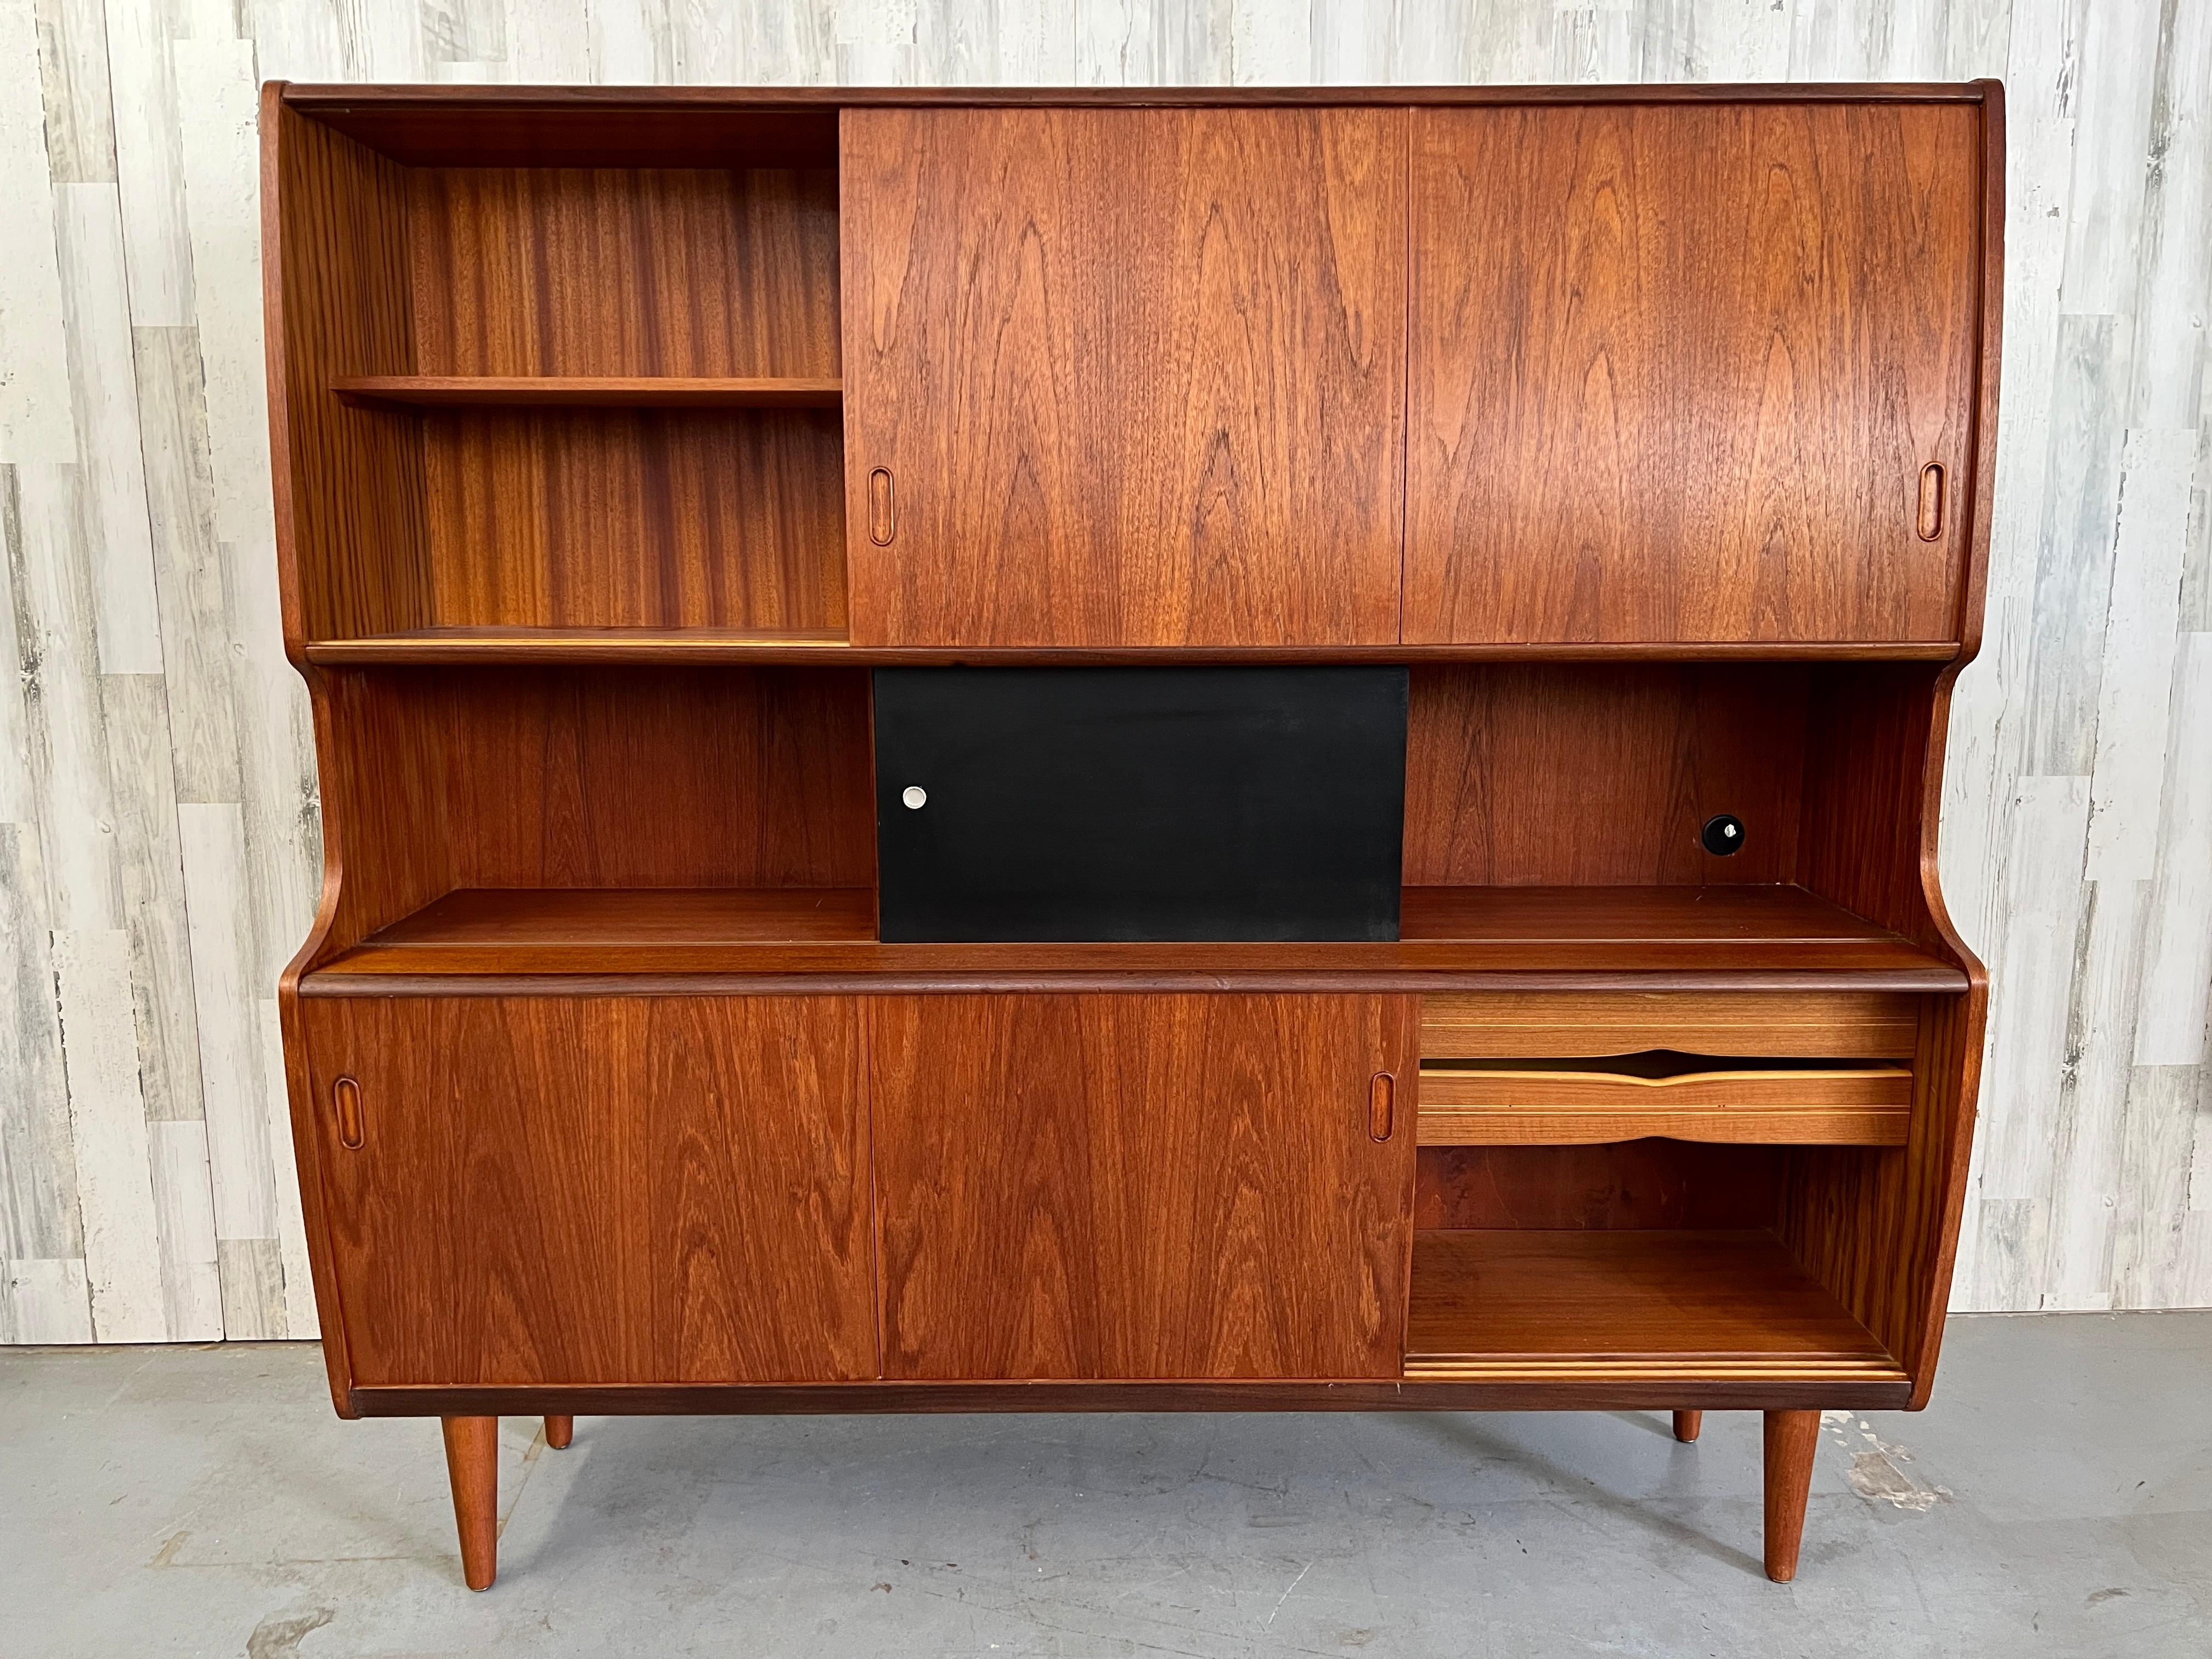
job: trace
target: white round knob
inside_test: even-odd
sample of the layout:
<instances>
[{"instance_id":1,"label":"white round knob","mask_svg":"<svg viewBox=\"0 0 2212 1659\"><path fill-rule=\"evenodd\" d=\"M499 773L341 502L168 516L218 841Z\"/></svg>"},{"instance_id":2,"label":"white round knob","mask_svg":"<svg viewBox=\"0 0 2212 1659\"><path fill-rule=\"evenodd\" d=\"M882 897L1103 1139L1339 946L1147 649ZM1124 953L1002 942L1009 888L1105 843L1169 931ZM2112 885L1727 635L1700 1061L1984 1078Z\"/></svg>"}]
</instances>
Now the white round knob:
<instances>
[{"instance_id":1,"label":"white round knob","mask_svg":"<svg viewBox=\"0 0 2212 1659\"><path fill-rule=\"evenodd\" d=\"M907 808L917 810L925 805L927 799L926 791L919 786L908 786L902 792L901 799Z\"/></svg>"}]
</instances>

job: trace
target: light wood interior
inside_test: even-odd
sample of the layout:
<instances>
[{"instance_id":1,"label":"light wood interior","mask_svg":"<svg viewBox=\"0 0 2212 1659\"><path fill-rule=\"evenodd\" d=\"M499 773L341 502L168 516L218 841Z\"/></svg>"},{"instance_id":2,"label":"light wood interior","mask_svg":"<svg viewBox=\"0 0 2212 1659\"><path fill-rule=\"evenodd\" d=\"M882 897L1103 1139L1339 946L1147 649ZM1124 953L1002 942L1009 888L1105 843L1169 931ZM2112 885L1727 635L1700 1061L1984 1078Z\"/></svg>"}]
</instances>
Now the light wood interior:
<instances>
[{"instance_id":1,"label":"light wood interior","mask_svg":"<svg viewBox=\"0 0 2212 1659\"><path fill-rule=\"evenodd\" d=\"M1510 1378L1881 1379L1903 1375L1893 1358L1848 1309L1804 1270L1773 1233L1761 1230L1422 1231L1415 1235L1406 1370L1409 1378Z\"/></svg>"},{"instance_id":2,"label":"light wood interior","mask_svg":"<svg viewBox=\"0 0 2212 1659\"><path fill-rule=\"evenodd\" d=\"M1674 1056L1674 1068L1656 1075L1601 1060L1494 1061L1424 1066L1420 1078L1419 1142L1431 1146L1541 1144L1617 1141L1655 1134L1690 1140L1788 1144L1904 1145L1909 1130L1912 1078L1908 1067L1879 1062L1823 1062L1791 1066L1769 1060Z\"/></svg>"}]
</instances>

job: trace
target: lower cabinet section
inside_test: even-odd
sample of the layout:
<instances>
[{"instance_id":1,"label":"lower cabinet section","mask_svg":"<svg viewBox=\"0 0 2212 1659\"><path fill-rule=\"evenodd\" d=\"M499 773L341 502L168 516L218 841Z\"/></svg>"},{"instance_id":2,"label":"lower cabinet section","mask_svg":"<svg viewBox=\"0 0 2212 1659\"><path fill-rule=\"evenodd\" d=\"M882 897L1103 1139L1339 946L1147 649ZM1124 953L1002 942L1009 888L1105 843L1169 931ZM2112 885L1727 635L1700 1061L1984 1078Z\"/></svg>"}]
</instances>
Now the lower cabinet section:
<instances>
[{"instance_id":1,"label":"lower cabinet section","mask_svg":"<svg viewBox=\"0 0 2212 1659\"><path fill-rule=\"evenodd\" d=\"M890 1378L1395 1378L1401 1372L1415 1159L1411 1106L1419 1056L1419 999L1391 995L916 995L869 999L884 1372Z\"/></svg>"},{"instance_id":2,"label":"lower cabinet section","mask_svg":"<svg viewBox=\"0 0 2212 1659\"><path fill-rule=\"evenodd\" d=\"M868 1192L868 1126L861 1007L853 998L536 996L309 999L301 1006L343 1332L356 1384L515 1385L590 1382L828 1381L872 1377L877 1370Z\"/></svg>"}]
</instances>

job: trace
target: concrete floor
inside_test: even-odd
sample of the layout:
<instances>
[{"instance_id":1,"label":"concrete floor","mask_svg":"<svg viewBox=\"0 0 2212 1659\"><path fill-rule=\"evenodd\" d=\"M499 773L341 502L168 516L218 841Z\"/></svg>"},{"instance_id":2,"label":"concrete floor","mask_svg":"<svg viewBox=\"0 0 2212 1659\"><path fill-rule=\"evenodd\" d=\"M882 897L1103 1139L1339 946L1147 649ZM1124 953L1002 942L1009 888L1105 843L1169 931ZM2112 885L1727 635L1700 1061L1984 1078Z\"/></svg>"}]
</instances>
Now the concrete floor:
<instances>
[{"instance_id":1,"label":"concrete floor","mask_svg":"<svg viewBox=\"0 0 2212 1659\"><path fill-rule=\"evenodd\" d=\"M482 1596L461 1587L438 1436L428 1422L335 1420L312 1346L0 1351L0 1656L36 1656L598 1654L1212 1656L1907 1655L2206 1656L2212 1644L2212 1313L1955 1319L1935 1405L1925 1414L1832 1418L1822 1434L1799 1581L1779 1588L1760 1577L1757 1418L1714 1413L1698 1446L1676 1446L1661 1413L580 1419L572 1450L550 1452L533 1419L503 1425L501 1579Z\"/></svg>"}]
</instances>

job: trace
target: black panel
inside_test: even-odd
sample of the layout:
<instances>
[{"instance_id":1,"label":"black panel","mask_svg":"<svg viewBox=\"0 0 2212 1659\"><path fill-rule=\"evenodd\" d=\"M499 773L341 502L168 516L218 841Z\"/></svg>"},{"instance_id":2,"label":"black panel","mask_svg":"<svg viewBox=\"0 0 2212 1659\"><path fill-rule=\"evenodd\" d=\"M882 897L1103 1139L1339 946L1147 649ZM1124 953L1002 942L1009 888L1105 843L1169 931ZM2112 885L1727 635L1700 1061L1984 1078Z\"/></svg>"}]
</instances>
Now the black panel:
<instances>
[{"instance_id":1,"label":"black panel","mask_svg":"<svg viewBox=\"0 0 2212 1659\"><path fill-rule=\"evenodd\" d=\"M1404 667L878 669L874 675L881 937L887 941L1396 939L1399 931L1407 681ZM927 793L919 810L902 804L908 787Z\"/></svg>"}]
</instances>

